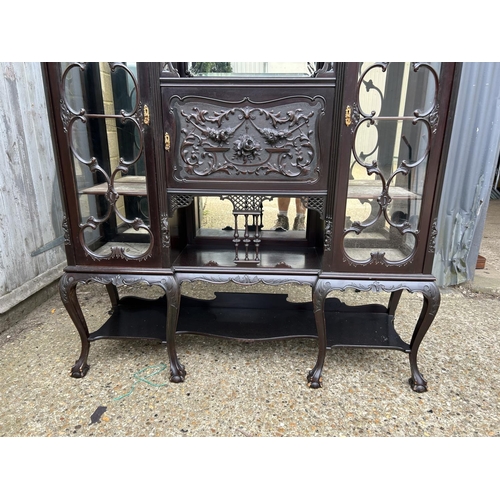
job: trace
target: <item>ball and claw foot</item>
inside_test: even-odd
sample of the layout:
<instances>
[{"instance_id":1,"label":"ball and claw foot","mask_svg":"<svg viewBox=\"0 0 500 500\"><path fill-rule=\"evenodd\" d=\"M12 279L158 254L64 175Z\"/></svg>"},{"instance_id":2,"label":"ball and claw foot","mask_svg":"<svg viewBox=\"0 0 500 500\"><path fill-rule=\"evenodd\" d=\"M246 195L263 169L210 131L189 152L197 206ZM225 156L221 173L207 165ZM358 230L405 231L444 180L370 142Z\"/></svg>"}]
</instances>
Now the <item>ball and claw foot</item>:
<instances>
[{"instance_id":1,"label":"ball and claw foot","mask_svg":"<svg viewBox=\"0 0 500 500\"><path fill-rule=\"evenodd\" d=\"M419 382L415 381L412 377L409 380L410 387L411 385L412 390L418 393L422 393L427 391L427 383L422 377Z\"/></svg>"},{"instance_id":2,"label":"ball and claw foot","mask_svg":"<svg viewBox=\"0 0 500 500\"><path fill-rule=\"evenodd\" d=\"M87 363L77 361L75 365L73 366L71 370L70 375L72 378L84 378L87 373L90 367Z\"/></svg>"},{"instance_id":3,"label":"ball and claw foot","mask_svg":"<svg viewBox=\"0 0 500 500\"><path fill-rule=\"evenodd\" d=\"M170 375L170 381L174 383L180 383L184 382L186 374L186 370L185 370L184 366L177 361L176 364L171 366Z\"/></svg>"},{"instance_id":4,"label":"ball and claw foot","mask_svg":"<svg viewBox=\"0 0 500 500\"><path fill-rule=\"evenodd\" d=\"M308 372L307 378L308 382L308 386L313 389L317 389L322 387L322 381L321 372L317 373L314 369Z\"/></svg>"}]
</instances>

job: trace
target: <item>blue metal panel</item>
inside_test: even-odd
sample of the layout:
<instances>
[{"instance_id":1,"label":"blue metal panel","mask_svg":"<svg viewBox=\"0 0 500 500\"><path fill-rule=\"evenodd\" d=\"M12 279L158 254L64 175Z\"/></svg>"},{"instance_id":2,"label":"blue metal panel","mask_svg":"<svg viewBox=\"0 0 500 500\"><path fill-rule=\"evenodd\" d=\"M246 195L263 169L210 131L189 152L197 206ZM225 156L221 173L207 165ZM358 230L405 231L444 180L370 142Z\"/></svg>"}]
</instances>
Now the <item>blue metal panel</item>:
<instances>
[{"instance_id":1,"label":"blue metal panel","mask_svg":"<svg viewBox=\"0 0 500 500\"><path fill-rule=\"evenodd\" d=\"M484 227L484 223L500 149L500 63L464 63L461 78L446 169L438 220L438 234L433 271L439 286L455 285L473 278Z\"/></svg>"}]
</instances>

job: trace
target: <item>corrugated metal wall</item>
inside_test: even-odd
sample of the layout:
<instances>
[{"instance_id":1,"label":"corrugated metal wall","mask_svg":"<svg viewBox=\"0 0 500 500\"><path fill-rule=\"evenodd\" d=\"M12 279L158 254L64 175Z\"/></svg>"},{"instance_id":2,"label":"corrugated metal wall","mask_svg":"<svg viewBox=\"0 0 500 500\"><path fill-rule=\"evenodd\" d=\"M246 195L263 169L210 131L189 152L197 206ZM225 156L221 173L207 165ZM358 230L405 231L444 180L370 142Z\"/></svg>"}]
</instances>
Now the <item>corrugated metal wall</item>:
<instances>
[{"instance_id":1,"label":"corrugated metal wall","mask_svg":"<svg viewBox=\"0 0 500 500\"><path fill-rule=\"evenodd\" d=\"M500 149L500 63L464 63L462 72L444 183L438 220L438 234L433 272L440 286L455 285L469 280L473 278L483 232L486 213Z\"/></svg>"},{"instance_id":2,"label":"corrugated metal wall","mask_svg":"<svg viewBox=\"0 0 500 500\"><path fill-rule=\"evenodd\" d=\"M0 63L0 315L52 282L59 276L66 261L63 247L62 224L62 209L47 111L47 106L40 63Z\"/></svg>"}]
</instances>

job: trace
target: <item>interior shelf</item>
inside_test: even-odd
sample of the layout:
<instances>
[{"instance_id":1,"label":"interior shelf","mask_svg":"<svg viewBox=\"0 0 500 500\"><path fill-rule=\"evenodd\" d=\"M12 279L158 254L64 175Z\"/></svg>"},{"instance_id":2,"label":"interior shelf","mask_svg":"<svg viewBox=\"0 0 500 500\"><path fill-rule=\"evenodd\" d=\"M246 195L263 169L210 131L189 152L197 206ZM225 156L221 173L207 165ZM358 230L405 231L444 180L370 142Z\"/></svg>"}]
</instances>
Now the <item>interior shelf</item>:
<instances>
[{"instance_id":1,"label":"interior shelf","mask_svg":"<svg viewBox=\"0 0 500 500\"><path fill-rule=\"evenodd\" d=\"M114 189L119 195L126 196L147 196L146 181L146 176L125 176L114 180ZM100 195L107 194L109 185L106 182L81 190L79 194Z\"/></svg>"},{"instance_id":2,"label":"interior shelf","mask_svg":"<svg viewBox=\"0 0 500 500\"><path fill-rule=\"evenodd\" d=\"M146 176L127 176L115 179L114 186L117 193L122 195L139 196L147 196L146 181ZM351 181L348 188L348 198L359 199L377 199L381 194L381 187L372 181ZM414 200L421 199L421 196L407 189L397 186L391 186L389 192L392 199L412 199ZM80 191L81 194L105 194L108 190L108 183L105 182L100 184L86 188Z\"/></svg>"},{"instance_id":3,"label":"interior shelf","mask_svg":"<svg viewBox=\"0 0 500 500\"><path fill-rule=\"evenodd\" d=\"M380 184L370 180L367 181L363 180L350 180L348 188L348 199L376 199L381 195L382 187ZM390 198L395 199L406 199L417 200L421 199L421 196L405 188L397 186L391 186L389 189Z\"/></svg>"},{"instance_id":4,"label":"interior shelf","mask_svg":"<svg viewBox=\"0 0 500 500\"><path fill-rule=\"evenodd\" d=\"M214 247L191 245L187 246L181 253L172 266L176 269L185 268L220 267L229 267L238 269L246 267L244 246L240 243L239 252L239 256L240 260L238 265L234 262L235 254L234 246L229 239L225 248L213 246ZM259 252L260 262L258 266L253 266L249 262L248 267L261 269L264 268L286 269L317 273L321 266L321 259L314 247L303 249L303 248L280 250L266 248L266 244L261 244ZM248 253L251 259L253 256L253 250Z\"/></svg>"},{"instance_id":5,"label":"interior shelf","mask_svg":"<svg viewBox=\"0 0 500 500\"><path fill-rule=\"evenodd\" d=\"M127 296L120 299L118 306L113 309L109 318L99 329L89 335L89 341L93 341L101 339L132 339L155 340L166 341L166 300L164 296L158 299L153 300L130 296Z\"/></svg>"},{"instance_id":6,"label":"interior shelf","mask_svg":"<svg viewBox=\"0 0 500 500\"><path fill-rule=\"evenodd\" d=\"M216 291L214 300L205 300L182 296L177 329L177 334L196 334L251 342L275 339L308 338L317 339L312 302L298 303L289 302L284 294L225 293ZM393 325L393 317L387 313L386 307L376 304L357 306L349 306L335 298L328 298L325 303L325 314L328 338L327 343L328 347L356 347L394 349L409 352L409 345L402 340L396 332ZM91 334L89 340L94 341L100 339L138 339L166 341L166 325L167 305L165 296L154 300L131 297L122 298L106 323L99 329Z\"/></svg>"},{"instance_id":7,"label":"interior shelf","mask_svg":"<svg viewBox=\"0 0 500 500\"><path fill-rule=\"evenodd\" d=\"M316 338L316 333L311 303L292 303L287 301L287 295L281 294L224 293L215 292L215 300L204 300L187 297L182 297L177 333L181 334L192 333L211 336L251 341L285 338Z\"/></svg>"},{"instance_id":8,"label":"interior shelf","mask_svg":"<svg viewBox=\"0 0 500 500\"><path fill-rule=\"evenodd\" d=\"M359 347L401 350L410 353L410 346L399 336L394 327L394 315L389 315L385 306L378 304L372 304L356 306L348 306L336 298L328 298L325 304L325 316L327 332L327 348L338 347Z\"/></svg>"}]
</instances>

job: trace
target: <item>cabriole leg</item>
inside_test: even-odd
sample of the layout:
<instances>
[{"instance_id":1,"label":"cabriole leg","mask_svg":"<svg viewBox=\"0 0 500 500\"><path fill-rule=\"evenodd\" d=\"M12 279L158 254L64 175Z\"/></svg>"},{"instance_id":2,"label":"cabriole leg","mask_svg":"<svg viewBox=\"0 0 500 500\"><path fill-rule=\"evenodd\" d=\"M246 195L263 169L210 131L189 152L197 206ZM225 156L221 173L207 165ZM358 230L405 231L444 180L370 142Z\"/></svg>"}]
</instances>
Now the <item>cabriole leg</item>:
<instances>
[{"instance_id":1,"label":"cabriole leg","mask_svg":"<svg viewBox=\"0 0 500 500\"><path fill-rule=\"evenodd\" d=\"M112 308L113 309L118 305L119 301L119 295L117 287L114 284L110 283L111 284L106 284L106 288L111 302Z\"/></svg>"},{"instance_id":2,"label":"cabriole leg","mask_svg":"<svg viewBox=\"0 0 500 500\"><path fill-rule=\"evenodd\" d=\"M180 287L175 277L171 276L166 278L165 288L167 300L167 321L166 330L167 344L170 366L170 382L179 383L185 381L186 372L183 365L179 362L176 351L176 334L179 311L180 303Z\"/></svg>"},{"instance_id":3,"label":"cabriole leg","mask_svg":"<svg viewBox=\"0 0 500 500\"><path fill-rule=\"evenodd\" d=\"M427 391L427 383L420 372L417 365L417 356L419 347L424 337L432 323L438 310L440 303L440 293L439 289L435 283L430 283L423 286L421 290L423 297L423 304L421 313L413 334L410 345L411 350L409 355L411 372L412 377L408 380L413 391L421 393Z\"/></svg>"},{"instance_id":4,"label":"cabriole leg","mask_svg":"<svg viewBox=\"0 0 500 500\"><path fill-rule=\"evenodd\" d=\"M388 314L394 316L400 300L403 290L397 290L399 291L392 292L390 298L388 306Z\"/></svg>"},{"instance_id":5,"label":"cabriole leg","mask_svg":"<svg viewBox=\"0 0 500 500\"><path fill-rule=\"evenodd\" d=\"M313 299L314 313L318 339L318 358L315 366L309 373L307 377L309 387L314 389L322 387L322 371L326 355L327 342L326 325L324 310L324 306L326 297L330 290L330 283L319 280L313 288Z\"/></svg>"},{"instance_id":6,"label":"cabriole leg","mask_svg":"<svg viewBox=\"0 0 500 500\"><path fill-rule=\"evenodd\" d=\"M89 370L89 366L87 363L90 345L88 338L89 334L88 328L77 297L76 290L76 286L78 282L72 275L64 274L60 280L59 285L60 294L62 301L80 336L82 346L80 356L71 370L70 375L75 378L83 378Z\"/></svg>"}]
</instances>

